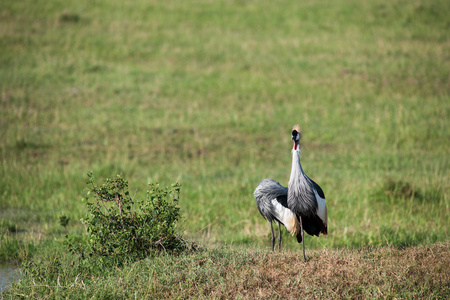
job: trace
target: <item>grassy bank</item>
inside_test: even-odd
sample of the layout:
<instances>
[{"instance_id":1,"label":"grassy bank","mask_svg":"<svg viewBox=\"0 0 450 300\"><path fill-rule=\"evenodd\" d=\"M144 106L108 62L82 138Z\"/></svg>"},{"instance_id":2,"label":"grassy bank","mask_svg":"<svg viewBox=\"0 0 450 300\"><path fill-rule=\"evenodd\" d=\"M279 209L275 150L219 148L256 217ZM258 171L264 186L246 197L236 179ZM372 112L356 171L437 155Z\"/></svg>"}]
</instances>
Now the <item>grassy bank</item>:
<instances>
[{"instance_id":1,"label":"grassy bank","mask_svg":"<svg viewBox=\"0 0 450 300\"><path fill-rule=\"evenodd\" d=\"M263 253L269 246L270 226L259 215L252 194L260 179L270 176L286 186L290 171L291 150L290 131L294 123L301 123L304 136L302 164L306 173L320 184L326 195L329 214L329 235L325 238L307 238L307 248L325 252L348 247L352 249L383 246L389 249L448 242L449 206L450 70L449 1L439 0L410 2L399 0L383 3L376 1L230 1L136 1L124 5L116 1L5 1L0 3L0 260L13 260L31 256L45 243L59 243L65 234L82 234L85 209L80 200L84 192L87 171L93 170L97 178L111 177L120 173L130 181L130 190L143 197L148 181L159 181L164 187L178 180L182 185L180 204L186 239L208 245L226 243ZM284 250L296 251L299 245L286 234L283 240ZM59 223L60 215L71 219L65 229Z\"/></svg>"},{"instance_id":2,"label":"grassy bank","mask_svg":"<svg viewBox=\"0 0 450 300\"><path fill-rule=\"evenodd\" d=\"M165 255L143 260L120 267L108 267L107 260L82 264L78 258L52 248L40 254L40 258L32 267L34 275L30 275L14 285L3 295L5 299L20 297L25 298L72 298L157 299L175 298L180 299L192 298L209 299L253 299L257 298L274 299L324 299L399 298L444 299L449 297L450 276L446 267L450 262L449 244L438 243L433 245L410 247L399 249L388 247L376 248L328 250L315 250L309 252L309 261L304 264L298 252L272 253L261 249L234 247L210 247L204 251L177 256Z\"/></svg>"}]
</instances>

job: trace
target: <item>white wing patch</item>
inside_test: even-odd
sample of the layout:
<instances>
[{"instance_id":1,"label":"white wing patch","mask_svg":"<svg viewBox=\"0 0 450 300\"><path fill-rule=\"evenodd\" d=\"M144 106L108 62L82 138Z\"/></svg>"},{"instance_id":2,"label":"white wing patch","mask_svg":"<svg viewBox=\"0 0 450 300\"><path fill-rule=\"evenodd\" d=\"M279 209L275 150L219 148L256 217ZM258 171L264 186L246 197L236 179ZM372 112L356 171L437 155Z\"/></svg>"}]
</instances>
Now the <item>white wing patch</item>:
<instances>
[{"instance_id":1,"label":"white wing patch","mask_svg":"<svg viewBox=\"0 0 450 300\"><path fill-rule=\"evenodd\" d=\"M316 190L314 190L315 195L318 205L317 214L321 219L323 222L326 227L327 225L327 209L325 199L319 196Z\"/></svg>"},{"instance_id":2,"label":"white wing patch","mask_svg":"<svg viewBox=\"0 0 450 300\"><path fill-rule=\"evenodd\" d=\"M282 222L288 231L291 235L297 235L297 233L299 233L301 228L299 223L294 213L289 209L285 207L281 204L275 199L274 199L272 200L271 201L273 206L273 210L276 218L281 222Z\"/></svg>"}]
</instances>

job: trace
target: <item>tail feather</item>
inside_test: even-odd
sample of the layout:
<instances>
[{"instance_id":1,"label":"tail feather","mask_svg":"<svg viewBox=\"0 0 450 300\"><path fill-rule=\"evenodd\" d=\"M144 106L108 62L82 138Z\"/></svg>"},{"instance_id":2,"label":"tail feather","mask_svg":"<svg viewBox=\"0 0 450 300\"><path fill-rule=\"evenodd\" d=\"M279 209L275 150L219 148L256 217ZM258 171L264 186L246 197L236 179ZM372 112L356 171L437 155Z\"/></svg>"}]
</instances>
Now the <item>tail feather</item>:
<instances>
[{"instance_id":1,"label":"tail feather","mask_svg":"<svg viewBox=\"0 0 450 300\"><path fill-rule=\"evenodd\" d=\"M302 239L301 232L300 232L296 234L296 236L298 243L302 243Z\"/></svg>"},{"instance_id":2,"label":"tail feather","mask_svg":"<svg viewBox=\"0 0 450 300\"><path fill-rule=\"evenodd\" d=\"M301 227L299 222L296 216L292 214L292 215L287 222L286 227L292 236L296 236L301 233Z\"/></svg>"}]
</instances>

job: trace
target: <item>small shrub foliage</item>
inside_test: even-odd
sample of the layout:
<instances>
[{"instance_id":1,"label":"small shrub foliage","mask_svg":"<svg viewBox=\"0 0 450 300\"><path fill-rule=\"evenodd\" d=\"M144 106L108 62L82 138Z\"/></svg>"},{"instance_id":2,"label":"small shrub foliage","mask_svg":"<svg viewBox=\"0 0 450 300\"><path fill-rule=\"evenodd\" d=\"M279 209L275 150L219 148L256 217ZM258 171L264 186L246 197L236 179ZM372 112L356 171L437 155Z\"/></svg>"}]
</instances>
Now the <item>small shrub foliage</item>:
<instances>
[{"instance_id":1,"label":"small shrub foliage","mask_svg":"<svg viewBox=\"0 0 450 300\"><path fill-rule=\"evenodd\" d=\"M128 182L118 174L115 178L109 178L100 186L96 185L93 173L89 171L87 183L89 187L86 195L83 200L87 207L88 211L86 218L82 219L83 223L87 226L89 248L92 254L103 256L129 256L141 258L148 256L157 251L180 251L186 248L186 242L176 234L177 223L180 217L179 207L177 205L180 195L181 185L177 182L168 187L162 187L157 183L150 183L145 201L132 198L128 190Z\"/></svg>"}]
</instances>

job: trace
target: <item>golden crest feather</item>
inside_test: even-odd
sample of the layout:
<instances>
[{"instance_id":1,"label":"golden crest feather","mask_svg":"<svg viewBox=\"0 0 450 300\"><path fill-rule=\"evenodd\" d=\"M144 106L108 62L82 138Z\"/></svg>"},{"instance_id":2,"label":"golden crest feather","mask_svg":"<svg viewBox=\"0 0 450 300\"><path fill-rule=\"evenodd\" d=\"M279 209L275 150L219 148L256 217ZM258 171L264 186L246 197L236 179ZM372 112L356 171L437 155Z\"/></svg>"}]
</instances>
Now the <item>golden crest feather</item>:
<instances>
[{"instance_id":1,"label":"golden crest feather","mask_svg":"<svg viewBox=\"0 0 450 300\"><path fill-rule=\"evenodd\" d=\"M299 134L301 140L302 135L301 130L301 128L299 124L296 124L294 125L292 130L296 130Z\"/></svg>"}]
</instances>

